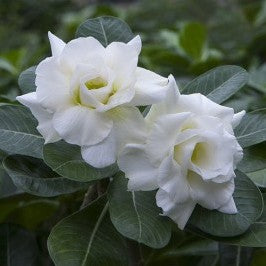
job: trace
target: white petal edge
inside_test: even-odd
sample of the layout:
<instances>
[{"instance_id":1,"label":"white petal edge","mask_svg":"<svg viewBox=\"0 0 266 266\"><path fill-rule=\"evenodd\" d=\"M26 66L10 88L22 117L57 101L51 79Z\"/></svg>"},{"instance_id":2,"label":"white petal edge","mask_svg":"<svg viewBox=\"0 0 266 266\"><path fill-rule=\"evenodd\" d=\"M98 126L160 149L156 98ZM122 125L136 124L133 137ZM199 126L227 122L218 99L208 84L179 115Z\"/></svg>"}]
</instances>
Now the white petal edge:
<instances>
[{"instance_id":1,"label":"white petal edge","mask_svg":"<svg viewBox=\"0 0 266 266\"><path fill-rule=\"evenodd\" d=\"M129 179L128 186L129 191L146 191L153 190L158 188L157 181L157 177L158 169L150 164L149 160L145 151L144 145L138 144L127 144L123 150L118 157L118 165L120 169L124 172L126 177Z\"/></svg>"},{"instance_id":2,"label":"white petal edge","mask_svg":"<svg viewBox=\"0 0 266 266\"><path fill-rule=\"evenodd\" d=\"M45 143L50 143L58 141L61 139L60 137L54 128L52 122L53 114L42 108L36 97L36 92L32 92L21 96L18 96L16 99L22 104L29 108L34 117L38 120L38 125L37 129L44 138L45 139Z\"/></svg>"},{"instance_id":3,"label":"white petal edge","mask_svg":"<svg viewBox=\"0 0 266 266\"><path fill-rule=\"evenodd\" d=\"M59 111L55 113L53 119L53 123L54 127L61 137L67 142L71 144L75 144L81 146L87 146L94 145L104 140L109 134L112 128L113 124L112 120L105 116L105 114L98 113L91 109L81 106L68 106L67 108Z\"/></svg>"},{"instance_id":4,"label":"white petal edge","mask_svg":"<svg viewBox=\"0 0 266 266\"><path fill-rule=\"evenodd\" d=\"M52 56L59 56L62 52L65 46L66 45L64 41L63 41L59 38L53 34L49 31L48 34L48 36L50 43L52 54Z\"/></svg>"},{"instance_id":5,"label":"white petal edge","mask_svg":"<svg viewBox=\"0 0 266 266\"><path fill-rule=\"evenodd\" d=\"M107 138L106 138L101 142L92 146L85 146L81 147L81 151L82 157L87 163L96 168L103 168L108 166L114 164L117 158L117 148L115 136L114 135L112 130L111 132Z\"/></svg>"}]
</instances>

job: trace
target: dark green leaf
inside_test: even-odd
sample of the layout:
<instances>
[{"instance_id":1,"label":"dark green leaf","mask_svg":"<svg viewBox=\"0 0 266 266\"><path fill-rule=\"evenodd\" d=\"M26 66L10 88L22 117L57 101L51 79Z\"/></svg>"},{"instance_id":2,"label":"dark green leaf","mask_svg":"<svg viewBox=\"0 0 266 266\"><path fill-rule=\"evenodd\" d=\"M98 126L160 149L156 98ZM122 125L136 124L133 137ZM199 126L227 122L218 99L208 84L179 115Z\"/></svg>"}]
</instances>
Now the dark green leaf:
<instances>
[{"instance_id":1,"label":"dark green leaf","mask_svg":"<svg viewBox=\"0 0 266 266\"><path fill-rule=\"evenodd\" d=\"M37 121L33 117L30 111L26 108L21 106L9 105L0 106L0 149L7 152L12 154L16 154L29 155L34 157L41 158L42 156L42 149L44 142L43 138L36 129L37 125Z\"/></svg>"},{"instance_id":2,"label":"dark green leaf","mask_svg":"<svg viewBox=\"0 0 266 266\"><path fill-rule=\"evenodd\" d=\"M119 232L126 237L144 244L153 248L162 248L169 242L171 234L171 229L169 221L166 218L159 215L161 211L156 205L155 198L156 192L133 192L127 191L127 179L121 174L117 174L112 182L109 190L110 212L111 221Z\"/></svg>"},{"instance_id":3,"label":"dark green leaf","mask_svg":"<svg viewBox=\"0 0 266 266\"><path fill-rule=\"evenodd\" d=\"M229 66L223 66L215 68L201 75L186 85L182 93L187 94L196 93L200 93L206 96L210 99L220 104L226 100L239 90L239 89L245 85L248 80L248 75L246 71L242 68L237 66L233 66L227 65Z\"/></svg>"},{"instance_id":4,"label":"dark green leaf","mask_svg":"<svg viewBox=\"0 0 266 266\"><path fill-rule=\"evenodd\" d=\"M115 165L101 169L95 168L89 165L83 160L81 156L80 147L75 145L71 145L62 141L56 143L45 145L43 150L44 154L44 160L48 166L49 166L56 172L60 175L70 179L83 182L97 180L103 178L109 177L117 172L117 166Z\"/></svg>"},{"instance_id":5,"label":"dark green leaf","mask_svg":"<svg viewBox=\"0 0 266 266\"><path fill-rule=\"evenodd\" d=\"M244 149L243 152L244 152L244 156L243 158L238 165L237 168L243 172L248 173L257 171L266 168L266 142L264 142Z\"/></svg>"},{"instance_id":6,"label":"dark green leaf","mask_svg":"<svg viewBox=\"0 0 266 266\"><path fill-rule=\"evenodd\" d=\"M254 172L248 173L249 178L258 186L261 187L266 188L266 169L264 169Z\"/></svg>"},{"instance_id":7,"label":"dark green leaf","mask_svg":"<svg viewBox=\"0 0 266 266\"><path fill-rule=\"evenodd\" d=\"M220 264L222 266L249 266L252 258L252 252L253 252L252 248L243 247L237 246L232 246L224 244L219 244Z\"/></svg>"},{"instance_id":8,"label":"dark green leaf","mask_svg":"<svg viewBox=\"0 0 266 266\"><path fill-rule=\"evenodd\" d=\"M83 23L79 26L76 33L76 37L88 37L90 36L96 38L105 48L109 44L116 41L119 42L127 42L131 40L134 36L131 30L127 24L123 21L121 19L109 16L100 17L89 19Z\"/></svg>"},{"instance_id":9,"label":"dark green leaf","mask_svg":"<svg viewBox=\"0 0 266 266\"><path fill-rule=\"evenodd\" d=\"M266 109L261 109L246 114L243 118L240 123L235 130L235 134L238 140L239 144L243 147L247 147L266 141Z\"/></svg>"},{"instance_id":10,"label":"dark green leaf","mask_svg":"<svg viewBox=\"0 0 266 266\"><path fill-rule=\"evenodd\" d=\"M35 72L36 68L36 66L32 66L21 73L19 77L18 82L20 88L23 94L29 93L35 91L36 89L35 80L36 76Z\"/></svg>"},{"instance_id":11,"label":"dark green leaf","mask_svg":"<svg viewBox=\"0 0 266 266\"><path fill-rule=\"evenodd\" d=\"M184 26L181 30L179 37L179 41L180 45L187 55L196 60L200 60L202 58L204 50L206 47L207 33L206 29L202 24L198 23L188 23L184 25Z\"/></svg>"},{"instance_id":12,"label":"dark green leaf","mask_svg":"<svg viewBox=\"0 0 266 266\"><path fill-rule=\"evenodd\" d=\"M36 240L33 234L18 226L9 224L2 224L0 227L0 266L19 266L17 265L25 266L23 265L32 266L38 266L38 248Z\"/></svg>"},{"instance_id":13,"label":"dark green leaf","mask_svg":"<svg viewBox=\"0 0 266 266\"><path fill-rule=\"evenodd\" d=\"M120 236L112 225L108 213L108 203L105 196L102 197L85 208L64 219L53 228L48 240L48 247L50 255L56 265L65 266L92 266L129 266L126 246L122 237Z\"/></svg>"},{"instance_id":14,"label":"dark green leaf","mask_svg":"<svg viewBox=\"0 0 266 266\"><path fill-rule=\"evenodd\" d=\"M263 202L261 194L259 190L249 178L244 174L239 171L236 171L235 186L235 191L233 195L236 205L238 212L239 213L230 215L229 214L225 214L216 210L208 210L200 206L197 206L192 215L189 221L189 225L193 227L197 228L206 233L214 236L227 237L239 235L245 232L250 226L253 223L260 217L263 207Z\"/></svg>"},{"instance_id":15,"label":"dark green leaf","mask_svg":"<svg viewBox=\"0 0 266 266\"><path fill-rule=\"evenodd\" d=\"M5 159L3 163L5 169L17 187L26 192L35 195L45 197L52 197L57 196L63 194L72 193L79 190L84 189L88 187L87 183L73 181L59 176L54 172L41 160L36 158L25 156L17 155L9 156Z\"/></svg>"}]
</instances>

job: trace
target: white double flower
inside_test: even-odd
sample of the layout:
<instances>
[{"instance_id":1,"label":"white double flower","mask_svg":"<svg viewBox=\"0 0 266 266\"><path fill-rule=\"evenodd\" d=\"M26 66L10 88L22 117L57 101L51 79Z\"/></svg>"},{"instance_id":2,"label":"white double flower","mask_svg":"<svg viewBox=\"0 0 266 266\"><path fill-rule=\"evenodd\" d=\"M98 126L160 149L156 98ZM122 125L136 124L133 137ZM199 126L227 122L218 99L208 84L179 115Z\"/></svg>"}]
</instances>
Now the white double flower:
<instances>
[{"instance_id":1,"label":"white double flower","mask_svg":"<svg viewBox=\"0 0 266 266\"><path fill-rule=\"evenodd\" d=\"M80 38L73 40L66 44L49 32L52 56L43 60L36 69L36 92L34 92L17 97L17 100L29 108L40 124L37 128L44 138L46 143L53 142L63 139L69 143L81 146L83 159L93 166L101 168L115 163L119 149L126 143L139 140L145 132L145 126L143 118L140 112L135 106L152 104L162 100L167 90L168 79L142 68L137 67L138 58L141 48L141 41L139 35L126 44L121 42L113 42L105 48L93 37Z\"/></svg>"},{"instance_id":2,"label":"white double flower","mask_svg":"<svg viewBox=\"0 0 266 266\"><path fill-rule=\"evenodd\" d=\"M201 94L181 95L172 76L167 79L145 69L136 66L141 48L141 41L138 36L126 44L119 42L113 42L105 48L95 39L91 37L75 39L66 44L49 32L52 55L41 62L36 69L36 91L17 97L18 101L28 107L40 123L37 128L44 138L46 143L55 142L62 139L69 143L81 146L82 158L92 166L101 168L115 163L118 157L118 165L129 180L128 186L129 190L158 190L156 197L157 205L163 209L164 214L172 218L182 230L185 226L197 203L208 209L213 209L232 214L237 212L232 195L234 191L234 181L236 164L242 159L242 150L234 135L233 128L239 123L245 112L234 114L233 109L216 104ZM145 119L136 106L147 105L153 104Z\"/></svg>"},{"instance_id":3,"label":"white double flower","mask_svg":"<svg viewBox=\"0 0 266 266\"><path fill-rule=\"evenodd\" d=\"M145 119L149 127L149 131L142 144L136 143L127 144L120 156L118 162L120 169L125 172L126 176L129 180L128 186L129 190L153 190L159 188L156 197L157 205L163 209L164 214L170 217L178 224L179 228L183 229L197 203L208 209L217 209L222 212L232 214L237 212L232 195L234 191L234 181L236 164L242 159L242 149L239 145L233 133L233 128L239 123L245 112L235 114L232 108L224 107L213 102L201 94L180 95L173 76L171 77L169 94L163 103L153 105Z\"/></svg>"}]
</instances>

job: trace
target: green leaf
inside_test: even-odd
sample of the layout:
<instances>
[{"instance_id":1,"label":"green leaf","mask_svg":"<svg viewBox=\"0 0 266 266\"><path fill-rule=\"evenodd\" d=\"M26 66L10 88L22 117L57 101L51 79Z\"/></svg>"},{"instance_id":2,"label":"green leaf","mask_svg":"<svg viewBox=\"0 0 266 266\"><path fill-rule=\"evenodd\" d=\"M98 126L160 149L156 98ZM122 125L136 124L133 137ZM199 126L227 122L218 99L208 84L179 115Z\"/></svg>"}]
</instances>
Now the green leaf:
<instances>
[{"instance_id":1,"label":"green leaf","mask_svg":"<svg viewBox=\"0 0 266 266\"><path fill-rule=\"evenodd\" d=\"M126 43L131 40L134 36L129 26L123 21L121 19L109 16L100 17L89 19L83 23L79 26L76 33L76 37L88 37L90 36L96 38L105 48L109 44L113 42L124 42Z\"/></svg>"},{"instance_id":2,"label":"green leaf","mask_svg":"<svg viewBox=\"0 0 266 266\"><path fill-rule=\"evenodd\" d=\"M215 236L223 237L227 237L239 235L245 232L250 226L253 223L259 218L262 212L263 206L263 202L261 194L259 190L251 180L244 174L239 171L236 171L235 186L235 191L233 195L238 212L237 214L232 214L232 215L223 213L216 210L209 210L202 207L198 205L193 212L192 216L189 220L189 227L196 228L208 234Z\"/></svg>"},{"instance_id":3,"label":"green leaf","mask_svg":"<svg viewBox=\"0 0 266 266\"><path fill-rule=\"evenodd\" d=\"M238 140L239 144L243 147L247 147L266 141L266 108L264 109L256 110L252 112L246 114L242 119L240 123L235 130L235 134Z\"/></svg>"},{"instance_id":4,"label":"green leaf","mask_svg":"<svg viewBox=\"0 0 266 266\"><path fill-rule=\"evenodd\" d=\"M13 181L16 186L20 189L28 193L39 196L46 197L52 197L64 194L72 193L79 190L88 188L88 184L83 182L78 182L67 179L63 177L58 176L58 174L54 172L41 160L36 158L25 156L17 155L9 156L4 160L3 164L5 169Z\"/></svg>"},{"instance_id":5,"label":"green leaf","mask_svg":"<svg viewBox=\"0 0 266 266\"><path fill-rule=\"evenodd\" d=\"M80 147L75 145L71 145L65 142L61 141L60 142L49 144L44 146L43 152L44 160L48 166L49 166L56 172L60 175L73 180L84 182L97 180L103 178L110 177L118 171L116 164L102 169L95 168L89 165L83 160L81 156Z\"/></svg>"},{"instance_id":6,"label":"green leaf","mask_svg":"<svg viewBox=\"0 0 266 266\"><path fill-rule=\"evenodd\" d=\"M248 82L248 73L242 68L237 66L233 66L227 65L229 66L221 66L213 69L203 74L196 78L186 85L182 93L186 94L199 93L204 95L213 101L219 104L225 101L235 93Z\"/></svg>"},{"instance_id":7,"label":"green leaf","mask_svg":"<svg viewBox=\"0 0 266 266\"><path fill-rule=\"evenodd\" d=\"M243 158L237 166L237 168L243 172L248 173L257 171L266 168L266 142L265 142L243 149L244 156Z\"/></svg>"},{"instance_id":8,"label":"green leaf","mask_svg":"<svg viewBox=\"0 0 266 266\"><path fill-rule=\"evenodd\" d=\"M266 188L266 169L264 169L254 172L248 173L249 178L258 186L261 187Z\"/></svg>"},{"instance_id":9,"label":"green leaf","mask_svg":"<svg viewBox=\"0 0 266 266\"><path fill-rule=\"evenodd\" d=\"M206 29L202 24L198 23L188 23L183 26L179 35L179 43L182 48L186 53L187 55L196 60L200 60L203 55L205 47L206 49L207 33Z\"/></svg>"},{"instance_id":10,"label":"green leaf","mask_svg":"<svg viewBox=\"0 0 266 266\"><path fill-rule=\"evenodd\" d=\"M4 265L13 266L22 265L33 266L38 265L38 246L34 235L28 231L24 229L19 226L8 224L2 224L0 227L0 265Z\"/></svg>"},{"instance_id":11,"label":"green leaf","mask_svg":"<svg viewBox=\"0 0 266 266\"><path fill-rule=\"evenodd\" d=\"M252 258L252 248L243 247L239 246L234 246L222 244L219 244L220 266L225 266L249 266Z\"/></svg>"},{"instance_id":12,"label":"green leaf","mask_svg":"<svg viewBox=\"0 0 266 266\"><path fill-rule=\"evenodd\" d=\"M33 157L42 158L42 148L44 143L44 139L42 137L36 129L37 125L37 122L27 108L21 106L9 105L0 106L0 149L9 153L13 154L17 154L28 155Z\"/></svg>"},{"instance_id":13,"label":"green leaf","mask_svg":"<svg viewBox=\"0 0 266 266\"><path fill-rule=\"evenodd\" d=\"M102 197L85 208L64 219L53 228L48 239L48 249L51 257L55 265L82 266L92 265L95 266L128 266L128 257L125 242L112 225L108 213L108 203L105 196Z\"/></svg>"},{"instance_id":14,"label":"green leaf","mask_svg":"<svg viewBox=\"0 0 266 266\"><path fill-rule=\"evenodd\" d=\"M41 224L43 222L48 219L57 212L59 207L59 203L58 201L46 200L41 199L39 200L33 200L29 202L22 202L15 208L9 213L5 220L11 223L20 225L29 230L36 230Z\"/></svg>"},{"instance_id":15,"label":"green leaf","mask_svg":"<svg viewBox=\"0 0 266 266\"><path fill-rule=\"evenodd\" d=\"M36 76L35 72L36 68L36 66L32 66L21 73L19 77L18 82L20 88L23 94L29 93L35 91L36 89L35 80Z\"/></svg>"},{"instance_id":16,"label":"green leaf","mask_svg":"<svg viewBox=\"0 0 266 266\"><path fill-rule=\"evenodd\" d=\"M266 64L264 64L257 69L250 72L249 86L250 86L262 92L262 93L266 93Z\"/></svg>"},{"instance_id":17,"label":"green leaf","mask_svg":"<svg viewBox=\"0 0 266 266\"><path fill-rule=\"evenodd\" d=\"M171 227L169 222L166 218L159 215L161 211L156 205L155 198L156 191L148 192L133 192L127 191L127 179L121 174L117 174L112 182L109 190L110 212L111 221L117 230L126 237L153 248L162 248L169 242L171 234Z\"/></svg>"},{"instance_id":18,"label":"green leaf","mask_svg":"<svg viewBox=\"0 0 266 266\"><path fill-rule=\"evenodd\" d=\"M14 184L13 182L1 165L0 170L0 199L3 198L4 198L18 194L22 193L21 192Z\"/></svg>"}]
</instances>

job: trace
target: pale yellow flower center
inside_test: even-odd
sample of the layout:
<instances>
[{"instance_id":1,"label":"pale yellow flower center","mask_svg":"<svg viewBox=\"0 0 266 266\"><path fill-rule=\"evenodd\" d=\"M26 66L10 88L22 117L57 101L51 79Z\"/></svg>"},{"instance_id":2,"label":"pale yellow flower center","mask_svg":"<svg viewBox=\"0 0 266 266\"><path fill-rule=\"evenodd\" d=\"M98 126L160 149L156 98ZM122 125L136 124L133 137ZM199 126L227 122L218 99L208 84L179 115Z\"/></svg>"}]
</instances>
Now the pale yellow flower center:
<instances>
[{"instance_id":1,"label":"pale yellow flower center","mask_svg":"<svg viewBox=\"0 0 266 266\"><path fill-rule=\"evenodd\" d=\"M97 89L99 89L106 86L107 85L107 81L100 77L96 77L96 78L90 80L85 83L86 87L90 90Z\"/></svg>"}]
</instances>

